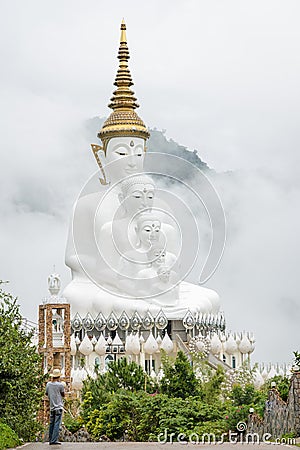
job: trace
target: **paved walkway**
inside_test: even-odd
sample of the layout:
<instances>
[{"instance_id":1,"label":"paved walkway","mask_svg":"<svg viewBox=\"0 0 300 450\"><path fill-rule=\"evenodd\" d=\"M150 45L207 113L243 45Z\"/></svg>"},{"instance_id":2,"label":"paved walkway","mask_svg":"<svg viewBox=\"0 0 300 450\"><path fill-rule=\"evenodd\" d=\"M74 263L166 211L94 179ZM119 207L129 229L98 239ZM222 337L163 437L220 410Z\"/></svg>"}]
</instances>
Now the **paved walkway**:
<instances>
[{"instance_id":1,"label":"paved walkway","mask_svg":"<svg viewBox=\"0 0 300 450\"><path fill-rule=\"evenodd\" d=\"M89 443L67 443L67 442L60 445L49 447L49 443L38 443L26 444L20 448L23 450L44 450L48 449L59 450L57 449L66 450L97 450L95 449L104 450L135 450L139 449L143 450L145 449L152 450L174 449L196 448L200 446L204 450L212 450L213 445L201 444L197 445L193 444L186 444L175 442L173 444L167 443L165 444L152 442L154 443L132 442L128 443L124 442L117 443L113 442ZM223 443L219 448L226 450L245 450L249 447L256 450L270 450L270 444L241 444L239 443L235 444ZM284 446L290 448L292 446Z\"/></svg>"}]
</instances>

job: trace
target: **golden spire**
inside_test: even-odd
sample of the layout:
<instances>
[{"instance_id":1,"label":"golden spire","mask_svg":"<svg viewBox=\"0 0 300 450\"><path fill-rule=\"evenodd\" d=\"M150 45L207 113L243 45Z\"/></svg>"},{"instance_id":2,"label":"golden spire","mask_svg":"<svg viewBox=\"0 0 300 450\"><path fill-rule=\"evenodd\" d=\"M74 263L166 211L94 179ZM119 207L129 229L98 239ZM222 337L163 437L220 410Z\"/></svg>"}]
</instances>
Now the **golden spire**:
<instances>
[{"instance_id":1,"label":"golden spire","mask_svg":"<svg viewBox=\"0 0 300 450\"><path fill-rule=\"evenodd\" d=\"M118 136L134 136L141 137L145 139L149 138L149 133L144 123L139 117L134 110L139 107L134 96L134 92L130 88L133 84L130 72L128 67L129 53L126 35L126 25L123 18L121 26L121 33L119 50L118 54L119 66L114 84L117 88L113 93L110 104L108 105L113 111L105 122L102 128L98 134L98 137L102 140L104 151L110 138Z\"/></svg>"}]
</instances>

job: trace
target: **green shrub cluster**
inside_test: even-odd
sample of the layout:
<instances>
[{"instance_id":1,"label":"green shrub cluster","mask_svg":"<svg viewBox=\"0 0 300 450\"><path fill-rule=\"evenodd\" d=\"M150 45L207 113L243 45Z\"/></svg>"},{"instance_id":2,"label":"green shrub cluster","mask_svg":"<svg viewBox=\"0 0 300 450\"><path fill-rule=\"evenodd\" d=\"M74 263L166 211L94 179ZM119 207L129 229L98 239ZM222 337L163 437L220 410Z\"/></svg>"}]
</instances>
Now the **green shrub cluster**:
<instances>
[{"instance_id":1,"label":"green shrub cluster","mask_svg":"<svg viewBox=\"0 0 300 450\"><path fill-rule=\"evenodd\" d=\"M12 448L17 446L21 444L21 442L16 433L6 424L2 422L0 422L0 450L4 450L8 448Z\"/></svg>"},{"instance_id":2,"label":"green shrub cluster","mask_svg":"<svg viewBox=\"0 0 300 450\"><path fill-rule=\"evenodd\" d=\"M40 428L37 418L37 414L43 394L43 379L41 357L37 354L36 349L32 344L32 334L23 329L22 324L22 319L16 299L6 293L0 288L0 327L1 331L0 336L0 415L2 422L7 424L16 433L18 437L26 441L33 439Z\"/></svg>"},{"instance_id":3,"label":"green shrub cluster","mask_svg":"<svg viewBox=\"0 0 300 450\"><path fill-rule=\"evenodd\" d=\"M152 395L142 391L136 393L124 390L120 390L113 395L110 401L91 412L86 427L93 437L98 440L103 436L107 436L110 440L117 440L121 439L126 435L129 440L136 441L140 441L157 440L157 436L160 434L169 436L173 433L184 433L188 435L196 430L201 423L203 432L211 432L212 425L219 436L226 425L224 418L225 414L225 407L222 403L211 405L203 404L202 400L197 397L188 397L184 399L179 397L170 397L165 394L158 394Z\"/></svg>"},{"instance_id":4,"label":"green shrub cluster","mask_svg":"<svg viewBox=\"0 0 300 450\"><path fill-rule=\"evenodd\" d=\"M84 386L82 408L82 419L87 429L96 441L106 437L112 440L128 439L134 441L158 440L158 435L165 435L169 437L172 433L189 435L194 432L200 435L204 433L214 433L218 438L231 427L236 425L238 421L244 419L247 410L234 405L234 401L238 402L247 395L247 390L242 392L236 390L235 399L224 401L221 397L221 386L224 379L224 372L220 367L210 375L208 380L204 382L197 379L192 366L184 354L179 352L175 361L171 361L164 355L162 359L164 375L158 387L135 363L129 363L125 358L110 365L107 373L99 375L96 380L87 380Z\"/></svg>"},{"instance_id":5,"label":"green shrub cluster","mask_svg":"<svg viewBox=\"0 0 300 450\"><path fill-rule=\"evenodd\" d=\"M195 369L183 353L179 352L175 361L171 361L168 357L162 354L163 369L164 375L159 384L154 384L136 363L130 363L124 358L110 365L108 371L103 375L99 374L96 380L89 379L84 383L83 398L81 409L82 421L95 440L103 439L141 441L157 440L159 435L169 438L174 432L176 437L181 433L187 437L194 433L200 437L207 433L213 433L218 440L223 436L224 441L229 430L236 431L237 424L242 421L247 422L249 410L252 406L257 414L263 415L271 380L264 385L262 389L257 390L251 382L251 371L244 366L243 370L244 376L233 384L224 398L223 389L226 374L220 366L216 370L212 370L202 362L198 368L204 376L200 379L195 376ZM281 394L285 395L288 388L288 380L283 377L277 377L276 381Z\"/></svg>"},{"instance_id":6,"label":"green shrub cluster","mask_svg":"<svg viewBox=\"0 0 300 450\"><path fill-rule=\"evenodd\" d=\"M134 441L157 440L159 435L183 434L187 436L195 433L200 436L206 433L214 433L217 439L230 430L235 431L238 422L247 420L250 406L254 408L255 412L263 416L269 389L272 381L276 381L276 387L283 399L287 399L289 388L289 380L285 377L276 377L268 382L258 391L251 382L252 373L246 365L240 372L240 376L227 381L223 369L211 370L203 360L194 361L194 367L182 352L178 352L175 362L162 353L163 377L159 383L154 381L135 363L123 358L109 365L108 370L105 374L98 373L96 379L85 380L82 396L82 403L78 400L64 403L67 411L64 417L64 425L73 433L84 425L95 440L99 440L105 436L112 440L128 439ZM32 334L22 329L22 319L16 299L0 288L0 450L18 445L21 440L28 441L34 439L40 427L36 417L44 391L41 358L32 344ZM300 354L295 351L295 362L300 363Z\"/></svg>"}]
</instances>

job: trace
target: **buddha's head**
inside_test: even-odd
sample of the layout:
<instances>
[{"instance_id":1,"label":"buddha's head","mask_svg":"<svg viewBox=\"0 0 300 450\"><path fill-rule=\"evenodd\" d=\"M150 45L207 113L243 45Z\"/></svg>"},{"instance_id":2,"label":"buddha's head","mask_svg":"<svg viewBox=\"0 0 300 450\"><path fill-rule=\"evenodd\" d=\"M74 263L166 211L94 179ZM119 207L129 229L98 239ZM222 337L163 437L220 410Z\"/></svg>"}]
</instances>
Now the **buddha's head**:
<instances>
[{"instance_id":1,"label":"buddha's head","mask_svg":"<svg viewBox=\"0 0 300 450\"><path fill-rule=\"evenodd\" d=\"M166 251L165 247L162 243L158 242L155 242L150 249L147 254L148 259L152 266L153 267L160 267L160 266L165 264L166 256Z\"/></svg>"},{"instance_id":2,"label":"buddha's head","mask_svg":"<svg viewBox=\"0 0 300 450\"><path fill-rule=\"evenodd\" d=\"M155 243L159 241L162 237L161 228L161 222L159 218L155 215L151 213L143 213L137 216L136 224L136 228L135 228L138 240L138 247L142 247L149 248Z\"/></svg>"},{"instance_id":3,"label":"buddha's head","mask_svg":"<svg viewBox=\"0 0 300 450\"><path fill-rule=\"evenodd\" d=\"M109 106L113 111L104 123L98 135L103 144L102 149L106 159L106 166L105 170L111 183L117 182L129 175L143 171L143 164L146 147L146 141L149 137L149 132L143 121L134 110L139 107L131 87L133 84L130 72L128 67L129 53L126 35L126 26L123 20L121 26L121 31L120 44L118 56L119 62L119 67L114 84L116 88L111 99ZM94 151L98 164L100 162L99 158Z\"/></svg>"},{"instance_id":4,"label":"buddha's head","mask_svg":"<svg viewBox=\"0 0 300 450\"><path fill-rule=\"evenodd\" d=\"M105 154L106 158L105 172L107 172L107 176L111 183L116 183L124 178L134 174L141 173L143 170L145 151L145 140L139 137L131 136L123 137L114 137L108 140Z\"/></svg>"},{"instance_id":5,"label":"buddha's head","mask_svg":"<svg viewBox=\"0 0 300 450\"><path fill-rule=\"evenodd\" d=\"M149 176L145 175L136 176L127 178L120 184L119 200L123 207L125 211L127 216L133 218L136 213L145 209L151 209L153 205L155 190L155 186L153 180Z\"/></svg>"},{"instance_id":6,"label":"buddha's head","mask_svg":"<svg viewBox=\"0 0 300 450\"><path fill-rule=\"evenodd\" d=\"M160 266L157 271L157 275L160 280L165 283L168 283L170 278L170 274L171 272L169 267L165 266Z\"/></svg>"}]
</instances>

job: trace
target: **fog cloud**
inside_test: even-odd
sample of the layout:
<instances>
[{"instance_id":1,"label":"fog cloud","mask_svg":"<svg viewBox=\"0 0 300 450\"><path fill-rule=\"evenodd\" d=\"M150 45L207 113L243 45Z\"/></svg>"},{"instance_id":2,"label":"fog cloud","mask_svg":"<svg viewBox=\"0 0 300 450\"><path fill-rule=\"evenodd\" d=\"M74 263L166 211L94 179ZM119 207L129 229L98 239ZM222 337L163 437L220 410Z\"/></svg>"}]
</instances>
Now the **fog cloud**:
<instances>
[{"instance_id":1,"label":"fog cloud","mask_svg":"<svg viewBox=\"0 0 300 450\"><path fill-rule=\"evenodd\" d=\"M19 296L23 314L32 319L36 319L36 308L47 291L46 279L54 263L66 285L70 276L64 265L64 249L72 205L82 185L96 168L89 144L98 140L85 125L95 115L105 116L116 70L120 20L124 15L128 26L128 39L131 56L130 65L141 109L139 113L148 125L166 129L167 136L199 153L200 157L220 173L212 179L222 199L227 217L227 245L221 265L208 284L220 293L229 328L254 330L257 338L256 360L288 360L299 343L299 305L298 290L300 198L299 155L300 55L299 2L272 0L244 2L233 0L152 2L143 5L135 0L125 3L118 0L109 5L103 1L6 1L0 4L0 33L1 71L0 75L1 165L0 278L11 280L11 290Z\"/></svg>"}]
</instances>

